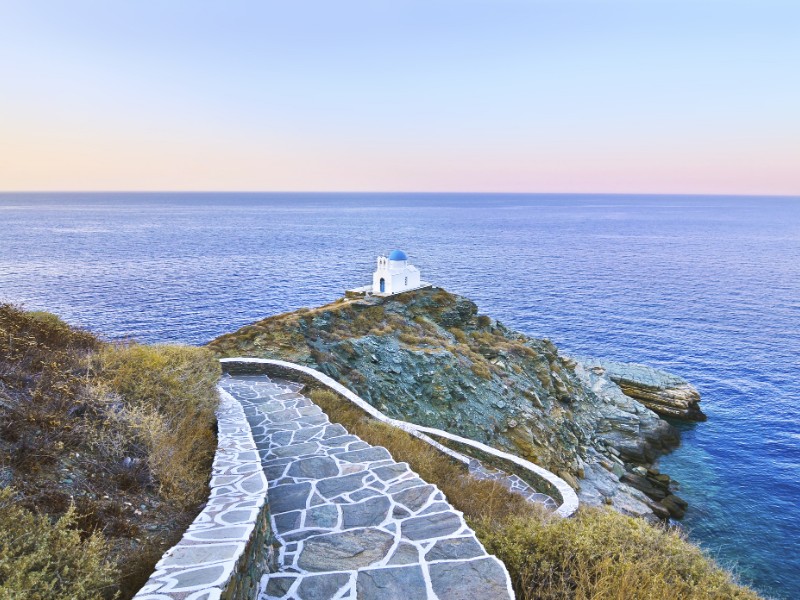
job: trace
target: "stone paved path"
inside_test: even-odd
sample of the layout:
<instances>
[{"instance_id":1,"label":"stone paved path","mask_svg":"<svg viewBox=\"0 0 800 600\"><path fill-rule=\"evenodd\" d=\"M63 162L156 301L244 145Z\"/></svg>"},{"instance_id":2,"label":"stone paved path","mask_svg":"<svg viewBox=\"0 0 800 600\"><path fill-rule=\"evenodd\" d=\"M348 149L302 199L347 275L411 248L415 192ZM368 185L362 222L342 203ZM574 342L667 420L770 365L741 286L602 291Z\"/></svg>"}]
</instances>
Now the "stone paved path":
<instances>
[{"instance_id":1,"label":"stone paved path","mask_svg":"<svg viewBox=\"0 0 800 600\"><path fill-rule=\"evenodd\" d=\"M526 482L516 475L509 474L504 471L487 466L478 460L472 458L469 465L469 471L470 475L477 479L497 481L512 492L520 494L530 502L542 504L547 508L551 510L557 510L558 504L551 496L537 491Z\"/></svg>"},{"instance_id":2,"label":"stone paved path","mask_svg":"<svg viewBox=\"0 0 800 600\"><path fill-rule=\"evenodd\" d=\"M459 513L449 505L440 490L422 480L404 463L396 463L384 448L371 446L349 433L339 424L331 424L326 415L300 392L302 385L261 376L224 377L220 385L242 404L251 426L269 485L268 493L273 529L281 545L278 572L269 575L259 600L396 599L410 600L425 598L444 600L513 599L507 572L499 560L487 554Z\"/></svg>"}]
</instances>

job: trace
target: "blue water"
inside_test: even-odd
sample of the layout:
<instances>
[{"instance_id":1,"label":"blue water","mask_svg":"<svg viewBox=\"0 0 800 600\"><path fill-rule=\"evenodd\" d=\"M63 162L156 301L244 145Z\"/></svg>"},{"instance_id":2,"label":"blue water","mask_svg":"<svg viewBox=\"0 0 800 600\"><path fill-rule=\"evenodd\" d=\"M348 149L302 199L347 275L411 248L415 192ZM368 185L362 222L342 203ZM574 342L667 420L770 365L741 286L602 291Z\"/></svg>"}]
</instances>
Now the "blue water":
<instances>
[{"instance_id":1,"label":"blue water","mask_svg":"<svg viewBox=\"0 0 800 600\"><path fill-rule=\"evenodd\" d=\"M708 422L683 427L683 447L661 461L662 469L677 478L691 507L684 522L692 537L726 565L736 564L743 578L775 598L800 599L800 209L800 199L698 197L529 196L478 195L102 194L0 194L0 299L50 311L111 338L201 343L267 315L330 302L346 288L369 283L375 256L396 247L406 250L427 280L474 299L485 312L528 334L552 338L565 352L649 363L677 372L700 389Z\"/></svg>"}]
</instances>

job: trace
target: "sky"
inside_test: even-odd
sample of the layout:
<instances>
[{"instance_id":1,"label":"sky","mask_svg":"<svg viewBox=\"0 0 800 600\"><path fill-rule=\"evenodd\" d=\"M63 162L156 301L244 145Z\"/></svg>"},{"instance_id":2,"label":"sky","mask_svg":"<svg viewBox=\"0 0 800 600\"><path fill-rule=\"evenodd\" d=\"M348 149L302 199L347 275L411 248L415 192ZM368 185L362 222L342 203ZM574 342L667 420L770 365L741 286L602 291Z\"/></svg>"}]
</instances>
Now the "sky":
<instances>
[{"instance_id":1,"label":"sky","mask_svg":"<svg viewBox=\"0 0 800 600\"><path fill-rule=\"evenodd\" d=\"M395 191L572 193L689 193L800 195L800 2L763 0L288 0L276 1L132 0L1 0L0 5L0 190Z\"/></svg>"}]
</instances>

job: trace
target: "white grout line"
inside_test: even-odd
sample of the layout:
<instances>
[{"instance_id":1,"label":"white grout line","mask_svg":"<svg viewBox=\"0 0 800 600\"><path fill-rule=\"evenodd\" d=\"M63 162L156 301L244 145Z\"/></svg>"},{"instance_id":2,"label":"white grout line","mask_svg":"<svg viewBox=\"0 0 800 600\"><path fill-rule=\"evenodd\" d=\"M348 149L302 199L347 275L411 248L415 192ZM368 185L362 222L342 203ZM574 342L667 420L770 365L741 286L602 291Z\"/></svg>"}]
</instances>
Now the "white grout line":
<instances>
[{"instance_id":1,"label":"white grout line","mask_svg":"<svg viewBox=\"0 0 800 600\"><path fill-rule=\"evenodd\" d=\"M496 558L489 554L467 525L461 512L446 503L444 495L436 485L424 481L407 464L403 463L406 471L379 483L384 487L380 494L389 500L390 505L383 523L371 527L391 532L387 525L393 526L393 542L391 547L383 558L374 565L370 565L369 570L399 568L404 565L389 565L400 543L407 543L415 548L418 559L416 563L421 569L428 600L434 600L438 598L432 588L428 564L451 563L462 563L490 559L501 566L506 575L506 587L510 590L510 578L506 569ZM459 524L457 532L421 540L406 540L402 538L401 522L407 519L423 518L443 512L455 515ZM469 539L475 542L483 553L469 559L448 559L428 560L425 556L440 540L452 540L460 538ZM333 504L337 509L338 517L337 524L329 531L310 536L294 543L296 547L292 554L292 565L285 564L285 543L281 545L280 555L283 568L292 567L298 578L322 574L345 573L349 571L311 572L299 568L297 562L302 550L304 542L333 533L346 531L343 525L342 504ZM401 505L387 491L393 486L406 481L414 483L415 478L419 482L395 492L397 493L421 487L430 487L431 491L424 503L415 510ZM334 460L339 467L340 473L346 463L339 460L339 454L349 452L348 448L353 444L365 444L366 448L378 448L366 444L355 435L355 441L348 443L346 447L325 449L321 444L324 428L332 425L326 416L326 423L319 426L320 431L309 437L297 441L298 444L312 442L319 446L318 450L337 453L324 455ZM311 500L315 494L317 480L293 477L293 483L301 483L311 480L312 487L306 499L305 509L299 509L303 514L303 522L300 527L287 530L284 534L294 536L301 532L318 529L305 523ZM287 446L272 442L272 435L284 430L258 435L270 438L270 447L284 447L294 445L296 434L318 426L310 424L290 433ZM379 481L373 472L362 480L363 486L357 490L340 494L336 498L342 497L353 503L359 503L351 498L352 494L370 488L370 484ZM369 461L363 464L351 463L367 471L379 467L381 461ZM435 503L445 503L447 510L425 514L421 514ZM392 516L394 508L399 506L409 512L409 516L399 519ZM256 408L265 418L258 427L269 428L270 416L258 407ZM293 457L283 470L285 474L290 465L304 459L303 455ZM351 570L351 579L364 568ZM283 536L274 528L277 538L283 541ZM294 589L301 583L297 579L290 588ZM275 412L285 412L292 407L290 406ZM509 591L509 598L514 598L513 591ZM344 588L339 595L343 597L346 592ZM388 461L393 464L401 464L394 461ZM301 417L298 413L293 420ZM262 593L265 598L264 589L262 584ZM351 590L350 597L356 592ZM329 503L335 498L327 499ZM282 402L292 402L288 399Z\"/></svg>"}]
</instances>

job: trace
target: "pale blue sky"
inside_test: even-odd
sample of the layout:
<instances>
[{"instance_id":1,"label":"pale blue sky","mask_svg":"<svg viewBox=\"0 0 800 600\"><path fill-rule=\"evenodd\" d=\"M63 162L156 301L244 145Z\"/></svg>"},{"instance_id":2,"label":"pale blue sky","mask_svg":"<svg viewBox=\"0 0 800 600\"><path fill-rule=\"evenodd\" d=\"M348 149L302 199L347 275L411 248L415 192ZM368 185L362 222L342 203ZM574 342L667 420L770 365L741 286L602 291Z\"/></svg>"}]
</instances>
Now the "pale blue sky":
<instances>
[{"instance_id":1,"label":"pale blue sky","mask_svg":"<svg viewBox=\"0 0 800 600\"><path fill-rule=\"evenodd\" d=\"M27 0L0 4L0 189L420 190L451 191L767 193L800 194L800 2L674 1L347 1L230 2Z\"/></svg>"}]
</instances>

